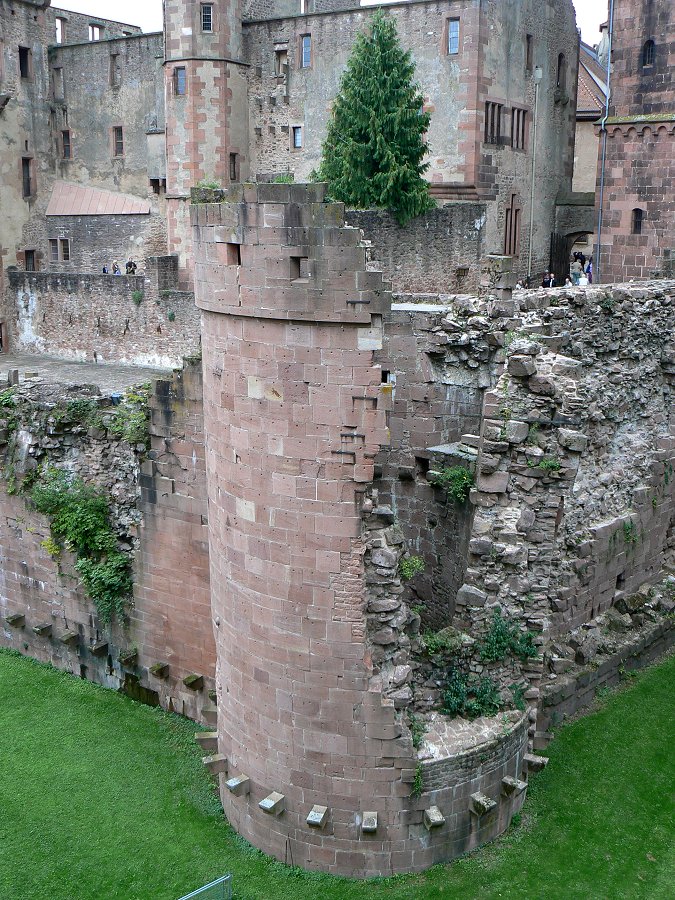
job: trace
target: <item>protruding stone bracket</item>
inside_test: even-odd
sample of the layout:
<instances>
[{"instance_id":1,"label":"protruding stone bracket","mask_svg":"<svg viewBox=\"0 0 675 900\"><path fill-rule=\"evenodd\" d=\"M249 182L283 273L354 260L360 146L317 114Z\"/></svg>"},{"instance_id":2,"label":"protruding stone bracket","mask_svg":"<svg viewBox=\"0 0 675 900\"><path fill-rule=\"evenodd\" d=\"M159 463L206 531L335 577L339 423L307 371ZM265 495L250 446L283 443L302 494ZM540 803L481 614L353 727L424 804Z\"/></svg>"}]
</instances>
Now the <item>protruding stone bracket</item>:
<instances>
[{"instance_id":1,"label":"protruding stone bracket","mask_svg":"<svg viewBox=\"0 0 675 900\"><path fill-rule=\"evenodd\" d=\"M193 673L186 676L183 680L183 684L189 689L195 691L199 691L203 689L204 685L204 679L203 675Z\"/></svg>"},{"instance_id":2,"label":"protruding stone bracket","mask_svg":"<svg viewBox=\"0 0 675 900\"><path fill-rule=\"evenodd\" d=\"M119 652L119 661L121 666L127 668L131 668L135 666L138 658L138 650L134 649L126 651Z\"/></svg>"},{"instance_id":3,"label":"protruding stone bracket","mask_svg":"<svg viewBox=\"0 0 675 900\"><path fill-rule=\"evenodd\" d=\"M107 655L108 651L108 641L96 641L89 649L91 654L95 657L101 657Z\"/></svg>"},{"instance_id":4,"label":"protruding stone bracket","mask_svg":"<svg viewBox=\"0 0 675 900\"><path fill-rule=\"evenodd\" d=\"M228 761L226 756L222 754L209 755L202 758L202 763L211 775L227 774L228 770Z\"/></svg>"},{"instance_id":5,"label":"protruding stone bracket","mask_svg":"<svg viewBox=\"0 0 675 900\"><path fill-rule=\"evenodd\" d=\"M477 792L470 795L470 812L475 816L480 819L495 811L497 806L497 802L493 800L486 795L479 792Z\"/></svg>"},{"instance_id":6,"label":"protruding stone bracket","mask_svg":"<svg viewBox=\"0 0 675 900\"><path fill-rule=\"evenodd\" d=\"M61 642L71 647L77 645L79 642L80 636L78 632L74 631L66 631L60 638Z\"/></svg>"},{"instance_id":7,"label":"protruding stone bracket","mask_svg":"<svg viewBox=\"0 0 675 900\"><path fill-rule=\"evenodd\" d=\"M47 637L51 636L52 630L52 623L41 623L41 624L34 625L32 629L35 634L42 637Z\"/></svg>"},{"instance_id":8,"label":"protruding stone bracket","mask_svg":"<svg viewBox=\"0 0 675 900\"><path fill-rule=\"evenodd\" d=\"M378 813L374 811L368 811L363 813L361 829L362 833L376 833L378 826Z\"/></svg>"},{"instance_id":9,"label":"protruding stone bracket","mask_svg":"<svg viewBox=\"0 0 675 900\"><path fill-rule=\"evenodd\" d=\"M277 816L281 814L285 811L285 796L278 792L273 792L258 803L259 807L266 813Z\"/></svg>"},{"instance_id":10,"label":"protruding stone bracket","mask_svg":"<svg viewBox=\"0 0 675 900\"><path fill-rule=\"evenodd\" d=\"M25 623L25 615L18 613L6 617L7 624L14 628L20 628L24 627Z\"/></svg>"},{"instance_id":11,"label":"protruding stone bracket","mask_svg":"<svg viewBox=\"0 0 675 900\"><path fill-rule=\"evenodd\" d=\"M523 758L523 768L525 773L531 772L536 773L542 771L547 765L549 761L547 757L540 756L533 754L525 754Z\"/></svg>"},{"instance_id":12,"label":"protruding stone bracket","mask_svg":"<svg viewBox=\"0 0 675 900\"><path fill-rule=\"evenodd\" d=\"M158 662L150 667L149 670L150 674L157 678L164 679L168 678L169 674L170 667L168 663L164 662Z\"/></svg>"},{"instance_id":13,"label":"protruding stone bracket","mask_svg":"<svg viewBox=\"0 0 675 900\"><path fill-rule=\"evenodd\" d=\"M201 731L195 733L195 739L200 746L205 751L217 751L218 747L218 735L217 731Z\"/></svg>"},{"instance_id":14,"label":"protruding stone bracket","mask_svg":"<svg viewBox=\"0 0 675 900\"><path fill-rule=\"evenodd\" d=\"M306 821L309 826L317 828L323 828L327 822L329 809L326 806L314 805L307 816Z\"/></svg>"},{"instance_id":15,"label":"protruding stone bracket","mask_svg":"<svg viewBox=\"0 0 675 900\"><path fill-rule=\"evenodd\" d=\"M244 773L226 780L225 785L230 792L237 796L244 796L250 794L250 779Z\"/></svg>"},{"instance_id":16,"label":"protruding stone bracket","mask_svg":"<svg viewBox=\"0 0 675 900\"><path fill-rule=\"evenodd\" d=\"M424 811L424 817L423 819L425 828L430 831L445 825L446 820L437 806L432 806Z\"/></svg>"},{"instance_id":17,"label":"protruding stone bracket","mask_svg":"<svg viewBox=\"0 0 675 900\"><path fill-rule=\"evenodd\" d=\"M501 794L505 797L518 797L527 787L527 782L510 776L505 776L502 780Z\"/></svg>"}]
</instances>

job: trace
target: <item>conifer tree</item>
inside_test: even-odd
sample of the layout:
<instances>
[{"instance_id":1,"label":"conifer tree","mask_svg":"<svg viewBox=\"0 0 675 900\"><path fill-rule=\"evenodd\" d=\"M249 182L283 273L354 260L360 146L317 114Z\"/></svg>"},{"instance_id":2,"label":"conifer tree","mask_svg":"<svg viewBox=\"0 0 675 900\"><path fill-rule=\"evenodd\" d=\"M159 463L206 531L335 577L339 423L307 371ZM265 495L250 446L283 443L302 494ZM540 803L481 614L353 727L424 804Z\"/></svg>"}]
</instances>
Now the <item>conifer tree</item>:
<instances>
[{"instance_id":1,"label":"conifer tree","mask_svg":"<svg viewBox=\"0 0 675 900\"><path fill-rule=\"evenodd\" d=\"M431 116L421 111L424 101L419 87L414 81L415 68L410 52L402 50L393 18L377 10L369 30L359 33L340 84L322 150L322 160L318 174L320 180L328 182L331 197L355 208L382 207L391 211L400 225L435 205L428 192L428 184L421 176L429 165L421 163L428 147L424 139Z\"/></svg>"}]
</instances>

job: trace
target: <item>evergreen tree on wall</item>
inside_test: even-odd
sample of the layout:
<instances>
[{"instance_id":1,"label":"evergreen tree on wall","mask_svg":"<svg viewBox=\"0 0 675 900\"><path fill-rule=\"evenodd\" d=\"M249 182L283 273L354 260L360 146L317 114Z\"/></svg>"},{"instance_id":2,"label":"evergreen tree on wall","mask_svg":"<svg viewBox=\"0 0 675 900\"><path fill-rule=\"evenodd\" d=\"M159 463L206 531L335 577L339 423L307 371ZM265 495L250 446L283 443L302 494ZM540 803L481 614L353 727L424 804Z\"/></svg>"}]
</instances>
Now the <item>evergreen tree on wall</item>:
<instances>
[{"instance_id":1,"label":"evergreen tree on wall","mask_svg":"<svg viewBox=\"0 0 675 900\"><path fill-rule=\"evenodd\" d=\"M378 10L373 17L370 29L358 35L340 85L322 150L322 160L318 173L319 179L328 182L331 197L352 207L361 208L382 207L391 211L400 225L435 205L428 192L428 184L421 176L429 165L421 163L428 147L424 139L430 120L430 114L421 112L424 100L418 85L413 81L415 69L410 52L402 50L393 18Z\"/></svg>"}]
</instances>

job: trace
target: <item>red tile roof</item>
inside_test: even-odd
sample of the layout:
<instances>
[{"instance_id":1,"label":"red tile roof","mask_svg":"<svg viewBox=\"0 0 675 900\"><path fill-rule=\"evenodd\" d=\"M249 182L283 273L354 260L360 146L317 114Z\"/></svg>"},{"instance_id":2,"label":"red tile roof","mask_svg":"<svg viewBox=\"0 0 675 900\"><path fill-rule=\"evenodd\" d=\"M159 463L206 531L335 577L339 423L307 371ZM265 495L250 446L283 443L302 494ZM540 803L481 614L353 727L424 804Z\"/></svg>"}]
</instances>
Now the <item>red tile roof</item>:
<instances>
[{"instance_id":1,"label":"red tile roof","mask_svg":"<svg viewBox=\"0 0 675 900\"><path fill-rule=\"evenodd\" d=\"M582 42L580 49L577 106L577 118L590 119L598 118L604 113L606 94L606 72L598 61L595 51Z\"/></svg>"},{"instance_id":2,"label":"red tile roof","mask_svg":"<svg viewBox=\"0 0 675 900\"><path fill-rule=\"evenodd\" d=\"M47 216L121 215L144 214L150 214L150 202L133 196L102 189L87 187L63 181L57 181L54 185L49 203L46 212Z\"/></svg>"}]
</instances>

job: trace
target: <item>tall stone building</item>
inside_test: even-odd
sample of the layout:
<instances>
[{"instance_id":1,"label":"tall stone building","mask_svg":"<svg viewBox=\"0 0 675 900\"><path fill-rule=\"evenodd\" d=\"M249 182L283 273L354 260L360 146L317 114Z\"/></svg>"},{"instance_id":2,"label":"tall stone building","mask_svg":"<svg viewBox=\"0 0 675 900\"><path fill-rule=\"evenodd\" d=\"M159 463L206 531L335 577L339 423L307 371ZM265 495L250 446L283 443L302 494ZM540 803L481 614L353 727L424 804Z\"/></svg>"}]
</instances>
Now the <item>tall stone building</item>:
<instances>
[{"instance_id":1,"label":"tall stone building","mask_svg":"<svg viewBox=\"0 0 675 900\"><path fill-rule=\"evenodd\" d=\"M675 85L675 8L671 0L615 0L611 39L612 69L610 86L611 102L608 119L601 126L599 180L597 193L600 221L599 275L604 282L663 276L673 272L675 253Z\"/></svg>"}]
</instances>

